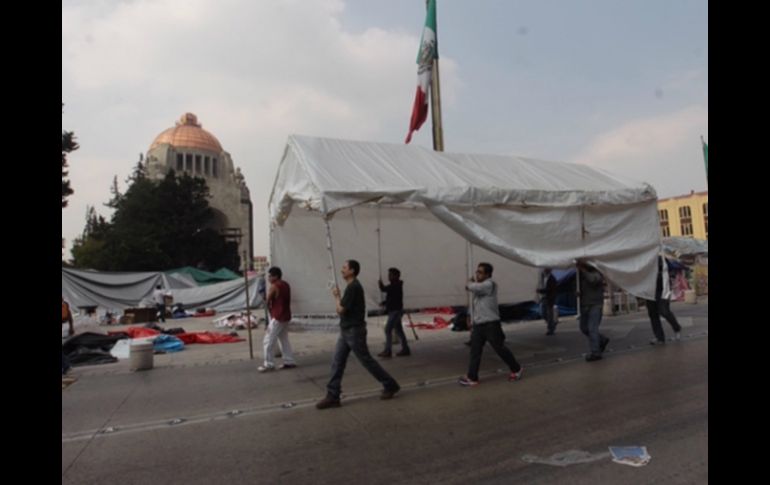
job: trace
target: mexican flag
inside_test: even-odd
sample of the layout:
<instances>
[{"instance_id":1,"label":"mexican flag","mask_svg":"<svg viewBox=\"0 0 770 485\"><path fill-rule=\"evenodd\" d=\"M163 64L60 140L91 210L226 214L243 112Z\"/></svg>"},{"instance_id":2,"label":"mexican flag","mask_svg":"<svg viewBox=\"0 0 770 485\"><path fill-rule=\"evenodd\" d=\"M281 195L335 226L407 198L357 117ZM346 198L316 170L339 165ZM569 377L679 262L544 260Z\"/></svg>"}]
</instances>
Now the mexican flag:
<instances>
[{"instance_id":1,"label":"mexican flag","mask_svg":"<svg viewBox=\"0 0 770 485\"><path fill-rule=\"evenodd\" d=\"M418 65L418 80L413 108L409 126L409 131L405 141L408 144L411 140L413 132L418 130L427 119L428 109L428 94L431 81L433 60L438 58L436 31L436 0L429 0L428 3L425 24L416 61Z\"/></svg>"}]
</instances>

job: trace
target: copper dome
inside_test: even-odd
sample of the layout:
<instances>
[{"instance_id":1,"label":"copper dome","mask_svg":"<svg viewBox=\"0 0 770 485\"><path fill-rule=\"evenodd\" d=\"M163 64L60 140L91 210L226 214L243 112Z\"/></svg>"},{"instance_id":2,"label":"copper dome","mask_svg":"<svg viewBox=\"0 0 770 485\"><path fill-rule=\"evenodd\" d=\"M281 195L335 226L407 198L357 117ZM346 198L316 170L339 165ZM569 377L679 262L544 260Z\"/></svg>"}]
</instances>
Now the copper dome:
<instances>
[{"instance_id":1,"label":"copper dome","mask_svg":"<svg viewBox=\"0 0 770 485\"><path fill-rule=\"evenodd\" d=\"M191 113L185 113L176 123L175 127L167 129L157 136L150 146L150 150L161 144L167 143L175 147L181 147L199 149L218 153L223 151L221 144L212 134L202 128L195 115Z\"/></svg>"}]
</instances>

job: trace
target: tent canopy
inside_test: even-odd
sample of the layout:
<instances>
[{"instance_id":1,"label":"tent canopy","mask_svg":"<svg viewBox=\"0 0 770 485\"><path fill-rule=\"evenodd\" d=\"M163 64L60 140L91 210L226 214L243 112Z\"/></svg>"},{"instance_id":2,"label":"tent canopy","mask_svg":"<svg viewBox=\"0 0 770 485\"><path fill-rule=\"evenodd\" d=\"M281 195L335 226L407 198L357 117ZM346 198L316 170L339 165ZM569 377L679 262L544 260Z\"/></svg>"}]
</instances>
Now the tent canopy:
<instances>
[{"instance_id":1,"label":"tent canopy","mask_svg":"<svg viewBox=\"0 0 770 485\"><path fill-rule=\"evenodd\" d=\"M62 296L74 307L94 306L111 311L143 306L153 306L152 296L155 288L159 283L173 296L175 303L181 303L188 310L202 307L213 308L219 312L240 310L246 308L246 294L243 280L239 279L225 282L199 286L183 273L143 272L102 272L69 268L62 268ZM253 277L249 287L250 307L255 308L263 301L257 292L257 281Z\"/></svg>"},{"instance_id":2,"label":"tent canopy","mask_svg":"<svg viewBox=\"0 0 770 485\"><path fill-rule=\"evenodd\" d=\"M464 303L469 257L464 249L466 240L473 244L472 266L481 261L492 262L502 296L519 300L531 299L538 278L532 267L568 268L579 258L594 264L613 283L640 297L653 297L657 254L661 250L655 191L650 185L621 178L596 168L520 157L437 152L418 146L340 140L290 135L275 181L269 204L271 220L271 262L282 267L287 279L301 277L300 291L292 296L301 312L334 311L325 279L329 278L329 260L325 238L325 222L329 221L336 270L345 259L356 259L362 264L370 308L379 296L374 272L382 273L381 267L399 266L405 281L405 303L426 306ZM313 272L324 274L319 280Z\"/></svg>"},{"instance_id":3,"label":"tent canopy","mask_svg":"<svg viewBox=\"0 0 770 485\"><path fill-rule=\"evenodd\" d=\"M240 278L239 275L224 267L214 272L205 271L189 266L184 267L164 272L170 274L180 273L188 275L199 285L206 285Z\"/></svg>"}]
</instances>

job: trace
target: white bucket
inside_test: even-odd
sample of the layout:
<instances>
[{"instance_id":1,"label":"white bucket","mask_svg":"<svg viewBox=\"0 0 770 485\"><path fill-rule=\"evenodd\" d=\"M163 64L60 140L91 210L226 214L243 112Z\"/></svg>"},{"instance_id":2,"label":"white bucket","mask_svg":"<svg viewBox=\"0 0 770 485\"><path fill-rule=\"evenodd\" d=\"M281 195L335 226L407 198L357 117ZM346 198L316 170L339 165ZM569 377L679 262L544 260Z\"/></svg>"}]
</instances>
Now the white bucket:
<instances>
[{"instance_id":1,"label":"white bucket","mask_svg":"<svg viewBox=\"0 0 770 485\"><path fill-rule=\"evenodd\" d=\"M153 368L153 344L149 342L147 343L136 343L131 345L130 350L130 371L148 370Z\"/></svg>"},{"instance_id":2,"label":"white bucket","mask_svg":"<svg viewBox=\"0 0 770 485\"><path fill-rule=\"evenodd\" d=\"M696 304L697 302L696 294L695 290L689 289L690 290L685 290L684 295L684 302L687 303L692 304Z\"/></svg>"}]
</instances>

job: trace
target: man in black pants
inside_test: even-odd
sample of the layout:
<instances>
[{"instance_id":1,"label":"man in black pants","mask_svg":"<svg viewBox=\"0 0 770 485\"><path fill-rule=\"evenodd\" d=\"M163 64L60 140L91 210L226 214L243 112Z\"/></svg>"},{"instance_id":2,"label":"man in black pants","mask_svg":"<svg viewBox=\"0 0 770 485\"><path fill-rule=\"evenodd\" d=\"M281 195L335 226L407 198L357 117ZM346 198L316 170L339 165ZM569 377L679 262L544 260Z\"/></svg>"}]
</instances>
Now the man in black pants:
<instances>
[{"instance_id":1,"label":"man in black pants","mask_svg":"<svg viewBox=\"0 0 770 485\"><path fill-rule=\"evenodd\" d=\"M471 332L471 353L468 373L459 379L458 383L463 386L471 387L479 385L479 378L478 373L484 344L488 341L497 354L508 366L510 370L508 381L517 381L522 377L523 368L516 360L513 354L504 344L505 335L502 330L497 299L497 284L491 279L493 268L490 263L479 263L476 273L476 277L471 279L471 283L466 285L466 290L473 293L473 324Z\"/></svg>"},{"instance_id":2,"label":"man in black pants","mask_svg":"<svg viewBox=\"0 0 770 485\"><path fill-rule=\"evenodd\" d=\"M402 323L403 311L403 281L400 280L400 270L394 267L388 269L389 285L383 285L382 281L378 279L379 290L387 294L384 303L388 318L385 328L386 341L384 350L377 356L387 358L392 357L392 334L394 330L401 343L402 350L395 355L400 356L410 356L410 351L404 331Z\"/></svg>"},{"instance_id":3,"label":"man in black pants","mask_svg":"<svg viewBox=\"0 0 770 485\"><path fill-rule=\"evenodd\" d=\"M555 334L555 330L557 323L554 311L554 307L557 295L557 284L556 279L552 273L551 268L544 268L541 274L540 286L537 291L541 296L541 309L542 315L547 324L547 336L551 336Z\"/></svg>"},{"instance_id":4,"label":"man in black pants","mask_svg":"<svg viewBox=\"0 0 770 485\"><path fill-rule=\"evenodd\" d=\"M331 377L327 385L327 395L315 404L318 409L323 409L340 406L341 384L349 353L353 352L365 369L384 386L380 399L391 399L401 389L398 384L379 364L370 354L366 341L367 334L365 316L365 307L364 290L357 278L360 271L360 264L354 260L349 260L341 267L341 273L347 284L344 294L341 298L339 287L333 288L332 293L335 299L337 312L340 316L340 335L337 341L331 369Z\"/></svg>"},{"instance_id":5,"label":"man in black pants","mask_svg":"<svg viewBox=\"0 0 770 485\"><path fill-rule=\"evenodd\" d=\"M668 321L675 333L674 340L680 340L681 336L681 327L670 308L670 298L671 294L669 285L667 285L665 296L663 293L663 259L660 255L658 258L658 269L656 283L655 300L647 300L645 301L653 332L655 337L650 342L651 345L658 345L665 344L665 336L660 317L662 316Z\"/></svg>"}]
</instances>

